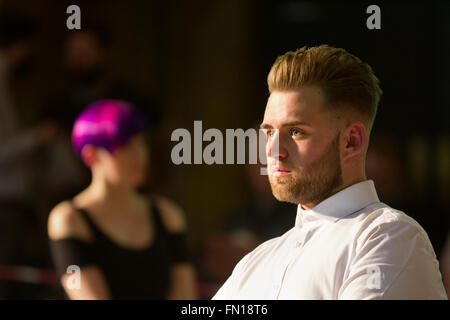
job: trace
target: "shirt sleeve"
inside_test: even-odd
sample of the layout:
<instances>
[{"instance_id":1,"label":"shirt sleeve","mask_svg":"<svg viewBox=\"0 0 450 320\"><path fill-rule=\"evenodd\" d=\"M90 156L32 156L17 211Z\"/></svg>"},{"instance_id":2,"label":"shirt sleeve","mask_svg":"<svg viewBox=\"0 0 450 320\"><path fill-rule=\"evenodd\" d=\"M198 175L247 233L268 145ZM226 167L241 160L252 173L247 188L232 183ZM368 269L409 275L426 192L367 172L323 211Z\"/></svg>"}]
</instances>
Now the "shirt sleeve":
<instances>
[{"instance_id":1,"label":"shirt sleeve","mask_svg":"<svg viewBox=\"0 0 450 320\"><path fill-rule=\"evenodd\" d=\"M447 299L435 253L425 231L414 221L400 218L377 224L373 227L369 228L356 248L355 253L342 286L339 291L339 299L435 299Z\"/></svg>"}]
</instances>

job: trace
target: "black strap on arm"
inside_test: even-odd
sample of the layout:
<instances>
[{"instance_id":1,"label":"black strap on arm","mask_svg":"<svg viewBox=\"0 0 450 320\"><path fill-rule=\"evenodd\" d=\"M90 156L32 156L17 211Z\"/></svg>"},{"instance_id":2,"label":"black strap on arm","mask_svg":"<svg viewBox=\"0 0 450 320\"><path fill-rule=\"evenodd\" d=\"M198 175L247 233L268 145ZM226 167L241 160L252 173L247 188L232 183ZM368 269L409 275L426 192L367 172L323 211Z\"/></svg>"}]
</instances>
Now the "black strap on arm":
<instances>
[{"instance_id":1,"label":"black strap on arm","mask_svg":"<svg viewBox=\"0 0 450 320\"><path fill-rule=\"evenodd\" d=\"M186 233L185 232L181 233L172 233L168 235L168 240L170 249L172 253L172 260L174 264L185 263L191 263L191 257L188 248L186 238Z\"/></svg>"},{"instance_id":2,"label":"black strap on arm","mask_svg":"<svg viewBox=\"0 0 450 320\"><path fill-rule=\"evenodd\" d=\"M92 245L82 240L74 238L66 238L62 239L54 240L49 240L50 249L55 267L60 278L62 275L67 273L67 270L70 265L75 265L81 268L81 267L95 264L95 254L94 256Z\"/></svg>"},{"instance_id":3,"label":"black strap on arm","mask_svg":"<svg viewBox=\"0 0 450 320\"><path fill-rule=\"evenodd\" d=\"M154 214L155 223L160 229L167 240L172 259L172 264L185 263L191 263L191 256L188 248L186 239L187 237L187 233L186 231L174 233L168 231L164 224L162 220L160 209L158 207L154 198L151 198L151 202L152 210Z\"/></svg>"}]
</instances>

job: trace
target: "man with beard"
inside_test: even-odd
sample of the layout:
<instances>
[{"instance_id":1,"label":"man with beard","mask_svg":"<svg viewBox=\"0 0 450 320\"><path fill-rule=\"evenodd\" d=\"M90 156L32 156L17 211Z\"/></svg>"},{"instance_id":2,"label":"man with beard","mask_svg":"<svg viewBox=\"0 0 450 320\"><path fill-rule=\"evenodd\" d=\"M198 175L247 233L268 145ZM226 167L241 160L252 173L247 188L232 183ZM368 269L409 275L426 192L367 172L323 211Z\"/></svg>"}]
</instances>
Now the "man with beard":
<instances>
[{"instance_id":1,"label":"man with beard","mask_svg":"<svg viewBox=\"0 0 450 320\"><path fill-rule=\"evenodd\" d=\"M261 128L267 132L267 150L269 179L273 194L278 200L298 204L295 226L279 237L266 241L244 257L235 267L231 275L212 299L447 299L434 250L425 231L417 222L405 214L379 201L373 181L365 178L365 159L371 130L382 91L371 67L343 49L323 45L287 53L276 60L268 76L269 96Z\"/></svg>"}]
</instances>

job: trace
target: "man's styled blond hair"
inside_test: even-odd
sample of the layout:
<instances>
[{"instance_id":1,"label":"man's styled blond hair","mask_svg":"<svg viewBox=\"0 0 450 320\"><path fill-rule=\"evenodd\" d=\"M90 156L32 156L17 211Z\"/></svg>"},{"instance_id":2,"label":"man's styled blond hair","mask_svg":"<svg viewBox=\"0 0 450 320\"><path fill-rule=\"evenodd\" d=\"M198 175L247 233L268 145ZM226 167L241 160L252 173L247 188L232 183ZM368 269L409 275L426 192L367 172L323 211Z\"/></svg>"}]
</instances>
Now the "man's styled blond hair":
<instances>
[{"instance_id":1,"label":"man's styled blond hair","mask_svg":"<svg viewBox=\"0 0 450 320\"><path fill-rule=\"evenodd\" d=\"M374 121L382 91L379 86L379 81L368 64L363 62L357 57L340 48L336 48L326 45L315 47L302 47L294 52L290 51L277 58L270 71L267 79L269 92L278 91L295 90L305 86L317 86L321 88L326 100L327 106L349 108L358 111L368 122L370 131Z\"/></svg>"}]
</instances>

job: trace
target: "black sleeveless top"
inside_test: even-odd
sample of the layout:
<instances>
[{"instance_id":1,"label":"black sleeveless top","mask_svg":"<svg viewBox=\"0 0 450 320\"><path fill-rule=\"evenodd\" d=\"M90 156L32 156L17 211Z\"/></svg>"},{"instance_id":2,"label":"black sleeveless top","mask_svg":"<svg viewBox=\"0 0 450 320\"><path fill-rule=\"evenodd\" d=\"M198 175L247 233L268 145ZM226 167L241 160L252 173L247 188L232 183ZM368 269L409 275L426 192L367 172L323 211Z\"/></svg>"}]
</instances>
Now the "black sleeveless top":
<instances>
[{"instance_id":1,"label":"black sleeveless top","mask_svg":"<svg viewBox=\"0 0 450 320\"><path fill-rule=\"evenodd\" d=\"M93 242L87 243L78 239L69 238L50 241L53 258L60 274L65 273L68 265L75 264L80 266L87 265L95 265L99 267L105 276L109 291L112 299L166 299L170 285L170 276L171 266L176 263L183 263L189 260L185 243L185 233L169 233L162 222L159 210L151 200L151 218L153 222L153 240L149 248L137 249L126 248L115 243L99 229L84 209L75 208L82 214L89 226L93 236Z\"/></svg>"}]
</instances>

